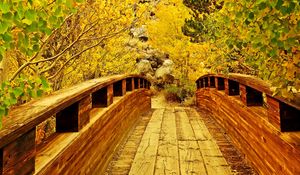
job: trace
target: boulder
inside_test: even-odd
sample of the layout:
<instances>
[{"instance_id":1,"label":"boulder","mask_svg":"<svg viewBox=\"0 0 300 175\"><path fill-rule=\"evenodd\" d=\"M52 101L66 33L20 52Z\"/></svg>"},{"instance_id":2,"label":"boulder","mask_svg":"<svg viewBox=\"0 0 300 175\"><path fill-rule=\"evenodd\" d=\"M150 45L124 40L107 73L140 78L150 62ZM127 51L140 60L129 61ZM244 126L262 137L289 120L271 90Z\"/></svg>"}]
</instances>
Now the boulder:
<instances>
[{"instance_id":1,"label":"boulder","mask_svg":"<svg viewBox=\"0 0 300 175\"><path fill-rule=\"evenodd\" d=\"M143 59L139 61L136 66L137 66L137 69L140 74L149 74L153 73L153 68L152 70L151 63L147 60Z\"/></svg>"},{"instance_id":2,"label":"boulder","mask_svg":"<svg viewBox=\"0 0 300 175\"><path fill-rule=\"evenodd\" d=\"M158 78L163 78L167 75L172 75L173 71L173 66L174 64L172 60L168 59L166 60L165 60L162 66L156 70L155 76L158 80Z\"/></svg>"}]
</instances>

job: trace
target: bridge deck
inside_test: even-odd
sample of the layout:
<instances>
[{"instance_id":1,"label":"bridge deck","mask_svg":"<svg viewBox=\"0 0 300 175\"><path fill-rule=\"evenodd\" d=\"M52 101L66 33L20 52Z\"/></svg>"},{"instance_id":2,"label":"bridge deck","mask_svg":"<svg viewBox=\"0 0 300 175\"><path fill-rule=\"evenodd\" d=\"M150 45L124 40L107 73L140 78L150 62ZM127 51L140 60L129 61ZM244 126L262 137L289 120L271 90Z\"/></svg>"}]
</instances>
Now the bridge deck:
<instances>
[{"instance_id":1,"label":"bridge deck","mask_svg":"<svg viewBox=\"0 0 300 175\"><path fill-rule=\"evenodd\" d=\"M195 109L191 108L177 107L175 106L167 107L161 108L155 108L150 112L142 117L124 143L116 153L107 170L106 174L118 175L125 174L139 175L144 174L199 174L203 175L208 174L231 174L234 172L230 167L219 148L217 142L209 131L203 119Z\"/></svg>"}]
</instances>

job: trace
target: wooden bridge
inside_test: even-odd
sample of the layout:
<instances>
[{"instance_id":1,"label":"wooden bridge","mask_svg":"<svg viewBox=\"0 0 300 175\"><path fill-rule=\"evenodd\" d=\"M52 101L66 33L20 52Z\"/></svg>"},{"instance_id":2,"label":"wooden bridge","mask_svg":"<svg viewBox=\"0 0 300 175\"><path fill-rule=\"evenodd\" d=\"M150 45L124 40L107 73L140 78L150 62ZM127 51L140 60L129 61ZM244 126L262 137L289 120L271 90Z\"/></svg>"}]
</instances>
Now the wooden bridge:
<instances>
[{"instance_id":1,"label":"wooden bridge","mask_svg":"<svg viewBox=\"0 0 300 175\"><path fill-rule=\"evenodd\" d=\"M130 174L134 175L147 174L234 174L234 167L226 157L223 147L229 147L228 140L232 140L235 146L259 174L270 174L291 175L300 174L300 106L279 97L272 97L269 86L261 80L250 76L240 75L214 75L210 74L199 78L196 83L197 87L196 96L198 109L168 105L151 105L150 81L139 75L120 75L91 80L69 88L58 91L46 97L36 100L13 109L8 116L4 118L3 127L0 131L0 174L117 174ZM36 126L54 115L56 124L56 133L43 144L37 146L36 139ZM217 127L221 125L226 133L214 133ZM230 139L224 139L228 135Z\"/></svg>"}]
</instances>

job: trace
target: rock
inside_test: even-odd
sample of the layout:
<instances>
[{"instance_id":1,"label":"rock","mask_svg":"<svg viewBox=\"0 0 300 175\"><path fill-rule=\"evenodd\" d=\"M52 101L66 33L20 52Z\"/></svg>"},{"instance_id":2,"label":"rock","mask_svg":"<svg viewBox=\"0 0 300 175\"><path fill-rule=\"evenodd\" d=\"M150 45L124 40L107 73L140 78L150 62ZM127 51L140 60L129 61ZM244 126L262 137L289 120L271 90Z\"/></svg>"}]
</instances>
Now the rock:
<instances>
[{"instance_id":1,"label":"rock","mask_svg":"<svg viewBox=\"0 0 300 175\"><path fill-rule=\"evenodd\" d=\"M165 60L162 66L156 70L155 76L158 80L160 78L164 80L168 79L172 76L174 81L174 76L172 74L173 72L173 63L174 65L173 61L168 59L169 60Z\"/></svg>"},{"instance_id":2,"label":"rock","mask_svg":"<svg viewBox=\"0 0 300 175\"><path fill-rule=\"evenodd\" d=\"M152 70L151 64L148 60L142 59L144 60L140 60L137 64L136 67L137 65L137 69L139 73L144 74L151 73L149 74L153 73L153 68Z\"/></svg>"}]
</instances>

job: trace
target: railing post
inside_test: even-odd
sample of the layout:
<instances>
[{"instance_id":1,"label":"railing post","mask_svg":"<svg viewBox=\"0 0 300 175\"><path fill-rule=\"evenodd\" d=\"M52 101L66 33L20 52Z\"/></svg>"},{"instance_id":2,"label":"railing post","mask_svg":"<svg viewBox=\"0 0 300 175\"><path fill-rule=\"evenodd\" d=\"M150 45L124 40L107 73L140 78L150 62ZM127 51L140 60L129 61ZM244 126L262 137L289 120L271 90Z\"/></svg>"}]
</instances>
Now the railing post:
<instances>
[{"instance_id":1,"label":"railing post","mask_svg":"<svg viewBox=\"0 0 300 175\"><path fill-rule=\"evenodd\" d=\"M138 78L138 89L142 88L141 87L141 80L142 79Z\"/></svg>"},{"instance_id":2,"label":"railing post","mask_svg":"<svg viewBox=\"0 0 300 175\"><path fill-rule=\"evenodd\" d=\"M22 135L17 139L0 149L0 154L1 158L0 163L0 174L6 175L7 174L18 174L22 175L29 174L34 174L35 170L35 157L36 153L35 138L36 134L34 133L36 132L35 128Z\"/></svg>"},{"instance_id":3,"label":"railing post","mask_svg":"<svg viewBox=\"0 0 300 175\"><path fill-rule=\"evenodd\" d=\"M123 79L122 82L122 96L126 94L126 79Z\"/></svg>"},{"instance_id":4,"label":"railing post","mask_svg":"<svg viewBox=\"0 0 300 175\"><path fill-rule=\"evenodd\" d=\"M134 78L131 78L132 90L136 89L135 88L135 82Z\"/></svg>"},{"instance_id":5,"label":"railing post","mask_svg":"<svg viewBox=\"0 0 300 175\"><path fill-rule=\"evenodd\" d=\"M113 89L113 84L109 85L108 84L107 91L107 106L111 105L113 102L113 96L114 98Z\"/></svg>"},{"instance_id":6,"label":"railing post","mask_svg":"<svg viewBox=\"0 0 300 175\"><path fill-rule=\"evenodd\" d=\"M89 116L90 111L92 108L92 96L91 94L87 96L81 100L80 99L79 106L79 114L78 118L80 119L78 119L79 125L78 123L79 127L79 130L81 130L85 125L89 123L90 119L90 114Z\"/></svg>"}]
</instances>

